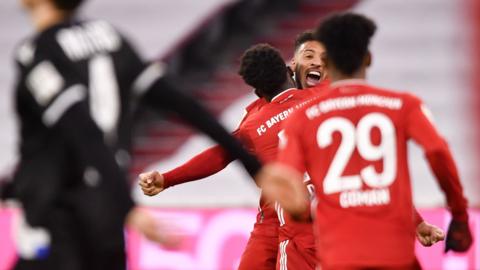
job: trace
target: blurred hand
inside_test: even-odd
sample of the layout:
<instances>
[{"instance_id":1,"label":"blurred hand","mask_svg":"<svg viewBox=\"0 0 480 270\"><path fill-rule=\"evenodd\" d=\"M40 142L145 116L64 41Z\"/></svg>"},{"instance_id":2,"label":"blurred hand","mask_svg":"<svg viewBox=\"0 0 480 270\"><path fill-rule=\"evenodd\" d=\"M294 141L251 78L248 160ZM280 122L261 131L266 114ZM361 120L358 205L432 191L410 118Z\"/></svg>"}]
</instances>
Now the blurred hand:
<instances>
[{"instance_id":1,"label":"blurred hand","mask_svg":"<svg viewBox=\"0 0 480 270\"><path fill-rule=\"evenodd\" d=\"M280 164L267 164L259 173L256 178L257 183L262 190L262 193L269 202L277 201L282 207L288 213L296 220L305 220L305 217L309 216L307 214L310 204L308 192L306 187L303 183L303 175L291 168Z\"/></svg>"},{"instance_id":2,"label":"blurred hand","mask_svg":"<svg viewBox=\"0 0 480 270\"><path fill-rule=\"evenodd\" d=\"M418 225L416 229L416 235L418 240L422 245L427 247L431 246L436 243L445 239L445 234L443 230L438 227L434 225L428 224L428 223L424 221Z\"/></svg>"},{"instance_id":3,"label":"blurred hand","mask_svg":"<svg viewBox=\"0 0 480 270\"><path fill-rule=\"evenodd\" d=\"M155 242L162 245L166 248L173 249L179 248L183 239L179 234L170 233L175 230L171 228L167 230L165 225L160 223L149 214L135 206L129 213L127 217L126 224L139 232L151 241Z\"/></svg>"},{"instance_id":4,"label":"blurred hand","mask_svg":"<svg viewBox=\"0 0 480 270\"><path fill-rule=\"evenodd\" d=\"M469 227L468 222L460 221L452 219L449 225L448 232L447 231L445 251L446 253L450 250L457 252L467 252L470 247L473 241L472 235Z\"/></svg>"},{"instance_id":5,"label":"blurred hand","mask_svg":"<svg viewBox=\"0 0 480 270\"><path fill-rule=\"evenodd\" d=\"M148 196L153 196L164 190L164 178L162 174L161 174L157 171L153 171L149 172L143 173L139 175L139 184L144 194Z\"/></svg>"}]
</instances>

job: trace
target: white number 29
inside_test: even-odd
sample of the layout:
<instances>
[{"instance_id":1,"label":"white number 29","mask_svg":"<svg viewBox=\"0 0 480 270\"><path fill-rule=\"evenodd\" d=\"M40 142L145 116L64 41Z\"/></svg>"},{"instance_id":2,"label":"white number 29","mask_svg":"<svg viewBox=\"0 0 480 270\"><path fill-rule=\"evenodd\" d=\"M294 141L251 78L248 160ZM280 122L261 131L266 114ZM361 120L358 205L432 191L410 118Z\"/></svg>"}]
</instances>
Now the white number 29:
<instances>
[{"instance_id":1,"label":"white number 29","mask_svg":"<svg viewBox=\"0 0 480 270\"><path fill-rule=\"evenodd\" d=\"M363 117L359 122L356 128L349 119L338 117L331 118L321 124L317 132L317 142L320 148L324 148L330 145L332 142L334 132L338 131L341 136L341 142L324 179L323 188L325 194L330 194L340 192L347 190L354 190L362 188L362 179L369 186L375 188L382 188L391 185L395 179L397 172L396 149L396 138L395 127L389 118L385 115L381 113L370 113ZM350 159L356 146L361 157L367 161L377 161L383 158L383 172L377 173L373 165L369 165L361 170L359 175L342 176L344 170ZM370 135L373 128L379 128L381 136L381 140L379 145L374 145Z\"/></svg>"}]
</instances>

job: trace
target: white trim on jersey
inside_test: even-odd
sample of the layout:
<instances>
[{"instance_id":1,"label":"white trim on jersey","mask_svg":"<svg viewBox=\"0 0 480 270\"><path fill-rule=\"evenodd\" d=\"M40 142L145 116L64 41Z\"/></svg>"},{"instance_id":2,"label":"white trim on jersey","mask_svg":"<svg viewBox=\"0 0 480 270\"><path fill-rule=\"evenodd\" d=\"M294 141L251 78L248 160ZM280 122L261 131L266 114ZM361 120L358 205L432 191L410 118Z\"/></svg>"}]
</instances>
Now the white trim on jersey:
<instances>
[{"instance_id":1,"label":"white trim on jersey","mask_svg":"<svg viewBox=\"0 0 480 270\"><path fill-rule=\"evenodd\" d=\"M153 83L164 75L166 70L166 65L161 62L157 62L150 65L141 72L135 80L133 84L133 90L135 94L139 96L144 94Z\"/></svg>"},{"instance_id":2,"label":"white trim on jersey","mask_svg":"<svg viewBox=\"0 0 480 270\"><path fill-rule=\"evenodd\" d=\"M282 208L278 202L275 202L275 209L277 213L278 218L280 223L280 227L281 226L285 225L284 212L283 208Z\"/></svg>"},{"instance_id":3,"label":"white trim on jersey","mask_svg":"<svg viewBox=\"0 0 480 270\"><path fill-rule=\"evenodd\" d=\"M83 85L77 84L68 88L59 95L46 110L41 118L46 126L53 126L61 117L66 111L76 103L82 101L86 96L86 89Z\"/></svg>"},{"instance_id":4,"label":"white trim on jersey","mask_svg":"<svg viewBox=\"0 0 480 270\"><path fill-rule=\"evenodd\" d=\"M280 270L288 270L288 264L287 266L288 261L286 249L289 242L289 240L284 240L279 244L280 248L279 247L280 253L280 257L279 262L280 266Z\"/></svg>"}]
</instances>

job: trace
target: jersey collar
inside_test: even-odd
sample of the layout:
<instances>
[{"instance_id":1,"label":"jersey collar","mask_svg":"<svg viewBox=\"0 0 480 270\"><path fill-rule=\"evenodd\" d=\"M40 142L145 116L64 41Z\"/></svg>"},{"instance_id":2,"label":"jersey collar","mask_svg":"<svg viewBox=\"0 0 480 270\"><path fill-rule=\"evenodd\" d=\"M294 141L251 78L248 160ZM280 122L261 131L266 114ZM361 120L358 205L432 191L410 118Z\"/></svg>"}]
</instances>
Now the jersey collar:
<instances>
[{"instance_id":1,"label":"jersey collar","mask_svg":"<svg viewBox=\"0 0 480 270\"><path fill-rule=\"evenodd\" d=\"M296 88L290 88L288 89L287 89L281 92L272 98L270 102L273 102L281 98L286 94L288 93L286 92L289 92L297 90Z\"/></svg>"}]
</instances>

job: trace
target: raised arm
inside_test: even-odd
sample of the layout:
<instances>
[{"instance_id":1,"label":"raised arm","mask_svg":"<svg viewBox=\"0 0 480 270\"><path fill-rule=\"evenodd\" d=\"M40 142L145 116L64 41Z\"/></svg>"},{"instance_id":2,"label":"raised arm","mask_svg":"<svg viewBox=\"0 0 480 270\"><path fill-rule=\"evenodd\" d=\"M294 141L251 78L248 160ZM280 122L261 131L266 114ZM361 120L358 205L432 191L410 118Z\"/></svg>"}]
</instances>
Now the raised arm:
<instances>
[{"instance_id":1,"label":"raised arm","mask_svg":"<svg viewBox=\"0 0 480 270\"><path fill-rule=\"evenodd\" d=\"M157 194L167 188L176 185L205 178L214 174L222 170L230 163L234 160L229 154L225 152L222 147L217 145L208 149L197 155L185 163L163 174L156 171L149 172L140 174L139 178L139 183L145 195L152 196Z\"/></svg>"}]
</instances>

